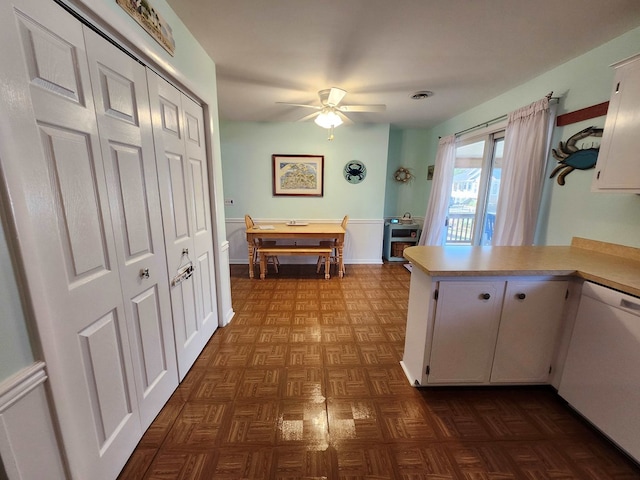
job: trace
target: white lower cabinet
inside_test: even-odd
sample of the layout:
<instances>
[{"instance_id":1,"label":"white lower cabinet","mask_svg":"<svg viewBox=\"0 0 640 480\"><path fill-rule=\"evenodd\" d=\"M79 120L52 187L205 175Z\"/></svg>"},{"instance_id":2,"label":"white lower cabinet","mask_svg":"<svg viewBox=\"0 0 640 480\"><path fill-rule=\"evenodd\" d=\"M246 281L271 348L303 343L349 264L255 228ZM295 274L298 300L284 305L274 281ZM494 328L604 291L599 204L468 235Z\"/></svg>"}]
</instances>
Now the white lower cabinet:
<instances>
[{"instance_id":1,"label":"white lower cabinet","mask_svg":"<svg viewBox=\"0 0 640 480\"><path fill-rule=\"evenodd\" d=\"M569 281L562 279L530 277L489 278L485 277L444 279L432 278L414 268L411 286L405 348L402 366L411 383L415 385L470 385L510 383L517 384L547 383L561 325ZM414 291L414 286L428 287L420 292Z\"/></svg>"},{"instance_id":2,"label":"white lower cabinet","mask_svg":"<svg viewBox=\"0 0 640 480\"><path fill-rule=\"evenodd\" d=\"M429 363L428 383L485 383L489 380L496 338L499 326L504 288L504 282L480 281L440 281L438 289L438 295Z\"/></svg>"}]
</instances>

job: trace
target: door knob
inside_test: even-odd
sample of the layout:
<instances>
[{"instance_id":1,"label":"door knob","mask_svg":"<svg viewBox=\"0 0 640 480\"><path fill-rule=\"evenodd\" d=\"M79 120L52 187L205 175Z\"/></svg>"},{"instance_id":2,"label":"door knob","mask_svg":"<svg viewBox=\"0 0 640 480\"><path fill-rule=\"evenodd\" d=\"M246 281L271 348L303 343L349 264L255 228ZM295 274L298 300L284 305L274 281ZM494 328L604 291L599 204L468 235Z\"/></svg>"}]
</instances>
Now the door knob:
<instances>
[{"instance_id":1,"label":"door knob","mask_svg":"<svg viewBox=\"0 0 640 480\"><path fill-rule=\"evenodd\" d=\"M140 271L140 278L149 278L150 275L149 270L150 269L146 268Z\"/></svg>"},{"instance_id":2,"label":"door knob","mask_svg":"<svg viewBox=\"0 0 640 480\"><path fill-rule=\"evenodd\" d=\"M516 296L518 299L523 300L526 298L526 294L524 293L518 293Z\"/></svg>"},{"instance_id":3,"label":"door knob","mask_svg":"<svg viewBox=\"0 0 640 480\"><path fill-rule=\"evenodd\" d=\"M480 297L485 300L487 300L491 298L491 295L488 293L484 293L483 295L482 293Z\"/></svg>"}]
</instances>

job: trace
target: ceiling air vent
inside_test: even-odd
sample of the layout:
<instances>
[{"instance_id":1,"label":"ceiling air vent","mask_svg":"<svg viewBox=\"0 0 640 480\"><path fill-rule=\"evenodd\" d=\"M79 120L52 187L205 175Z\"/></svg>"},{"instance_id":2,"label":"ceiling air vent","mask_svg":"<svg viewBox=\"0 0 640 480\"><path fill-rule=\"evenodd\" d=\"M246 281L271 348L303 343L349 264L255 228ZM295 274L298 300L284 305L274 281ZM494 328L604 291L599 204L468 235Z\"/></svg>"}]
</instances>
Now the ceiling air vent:
<instances>
[{"instance_id":1,"label":"ceiling air vent","mask_svg":"<svg viewBox=\"0 0 640 480\"><path fill-rule=\"evenodd\" d=\"M425 91L418 91L412 94L410 94L410 98L416 100L421 100L425 99L434 95L433 91L429 91L423 90Z\"/></svg>"}]
</instances>

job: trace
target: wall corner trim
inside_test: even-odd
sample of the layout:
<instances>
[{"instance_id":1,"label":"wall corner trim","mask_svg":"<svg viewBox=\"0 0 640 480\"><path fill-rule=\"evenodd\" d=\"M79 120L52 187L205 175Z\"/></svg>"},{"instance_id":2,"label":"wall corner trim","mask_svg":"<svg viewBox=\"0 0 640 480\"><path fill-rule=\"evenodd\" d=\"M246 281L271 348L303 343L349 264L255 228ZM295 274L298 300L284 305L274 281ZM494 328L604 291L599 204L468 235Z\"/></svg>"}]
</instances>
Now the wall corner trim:
<instances>
[{"instance_id":1,"label":"wall corner trim","mask_svg":"<svg viewBox=\"0 0 640 480\"><path fill-rule=\"evenodd\" d=\"M44 362L37 362L21 370L1 383L0 384L0 413L2 413L41 384L47 380Z\"/></svg>"}]
</instances>

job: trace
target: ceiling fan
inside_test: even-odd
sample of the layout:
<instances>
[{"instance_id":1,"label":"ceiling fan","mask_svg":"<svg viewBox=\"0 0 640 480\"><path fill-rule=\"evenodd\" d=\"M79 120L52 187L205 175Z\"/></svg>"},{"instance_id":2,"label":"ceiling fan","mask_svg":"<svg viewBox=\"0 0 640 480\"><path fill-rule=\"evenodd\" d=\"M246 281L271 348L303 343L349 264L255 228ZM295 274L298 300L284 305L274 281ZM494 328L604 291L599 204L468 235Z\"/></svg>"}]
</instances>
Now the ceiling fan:
<instances>
[{"instance_id":1,"label":"ceiling fan","mask_svg":"<svg viewBox=\"0 0 640 480\"><path fill-rule=\"evenodd\" d=\"M335 87L331 87L333 88L320 90L318 93L321 105L313 105L282 102L275 102L279 104L315 109L316 111L298 121L305 121L315 117L314 122L318 125L329 130L329 140L333 140L334 137L333 132L334 128L345 123L354 123L344 114L351 112L378 112L385 111L386 105L381 104L373 105L342 105L340 104L347 93L345 90Z\"/></svg>"}]
</instances>

